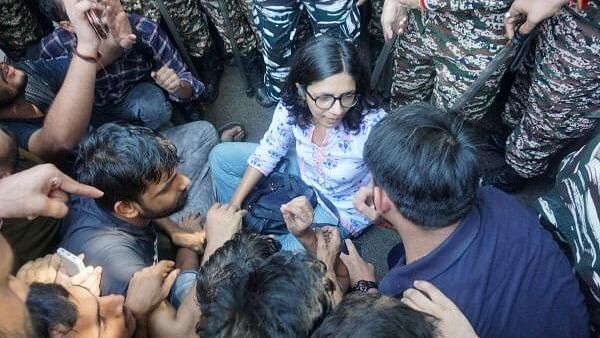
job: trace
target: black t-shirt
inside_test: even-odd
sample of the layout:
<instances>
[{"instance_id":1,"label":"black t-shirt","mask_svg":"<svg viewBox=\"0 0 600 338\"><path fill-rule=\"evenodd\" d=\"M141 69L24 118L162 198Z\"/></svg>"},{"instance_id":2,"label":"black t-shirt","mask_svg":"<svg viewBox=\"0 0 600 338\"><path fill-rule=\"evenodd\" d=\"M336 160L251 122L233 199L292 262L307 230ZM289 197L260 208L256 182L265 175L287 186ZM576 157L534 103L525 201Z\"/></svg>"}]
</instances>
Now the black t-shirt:
<instances>
[{"instance_id":1,"label":"black t-shirt","mask_svg":"<svg viewBox=\"0 0 600 338\"><path fill-rule=\"evenodd\" d=\"M77 255L81 253L85 254L85 265L99 266L103 268L101 287L101 295L118 294L125 295L129 281L135 272L153 264L157 261L157 241L155 229L150 225L143 227L134 226L119 219L98 207L94 200L87 198L76 197L71 200L70 210L67 216L63 219L61 229L61 246Z\"/></svg>"}]
</instances>

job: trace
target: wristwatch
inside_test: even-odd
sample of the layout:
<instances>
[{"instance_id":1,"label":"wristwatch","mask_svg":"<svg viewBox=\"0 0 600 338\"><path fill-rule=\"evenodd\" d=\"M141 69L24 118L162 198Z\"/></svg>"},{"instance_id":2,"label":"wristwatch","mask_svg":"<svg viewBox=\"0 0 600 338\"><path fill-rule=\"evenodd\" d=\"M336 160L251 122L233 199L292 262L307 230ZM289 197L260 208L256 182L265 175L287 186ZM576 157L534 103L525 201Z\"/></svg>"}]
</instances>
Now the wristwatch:
<instances>
[{"instance_id":1,"label":"wristwatch","mask_svg":"<svg viewBox=\"0 0 600 338\"><path fill-rule=\"evenodd\" d=\"M365 293L370 289L374 288L377 289L378 287L378 283L373 281L358 280L353 286L350 291L352 292L359 291Z\"/></svg>"}]
</instances>

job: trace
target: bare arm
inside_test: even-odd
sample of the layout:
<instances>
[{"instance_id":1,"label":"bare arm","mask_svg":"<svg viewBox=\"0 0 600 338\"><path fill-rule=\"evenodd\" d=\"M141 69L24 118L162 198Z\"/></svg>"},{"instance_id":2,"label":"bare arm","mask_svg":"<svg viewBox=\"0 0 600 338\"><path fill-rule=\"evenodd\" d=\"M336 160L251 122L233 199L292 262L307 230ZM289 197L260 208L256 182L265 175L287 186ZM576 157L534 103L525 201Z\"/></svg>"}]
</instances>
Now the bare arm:
<instances>
[{"instance_id":1,"label":"bare arm","mask_svg":"<svg viewBox=\"0 0 600 338\"><path fill-rule=\"evenodd\" d=\"M248 166L245 171L241 181L233 195L230 201L231 206L241 207L242 203L247 196L254 187L260 180L264 176L261 172L252 166Z\"/></svg>"},{"instance_id":2,"label":"bare arm","mask_svg":"<svg viewBox=\"0 0 600 338\"><path fill-rule=\"evenodd\" d=\"M63 157L66 153L77 145L84 134L90 118L94 95L96 72L96 65L75 55L70 64L65 80L44 121L42 128L36 131L29 140L28 146L30 151L47 161L53 162ZM79 53L85 55L96 55L96 48L77 47L81 49Z\"/></svg>"},{"instance_id":3,"label":"bare arm","mask_svg":"<svg viewBox=\"0 0 600 338\"><path fill-rule=\"evenodd\" d=\"M150 315L148 324L149 326L150 337L190 337L195 336L195 325L200 321L201 311L195 300L196 292L195 284L185 297L179 308L176 311L171 304L165 301L160 304Z\"/></svg>"}]
</instances>

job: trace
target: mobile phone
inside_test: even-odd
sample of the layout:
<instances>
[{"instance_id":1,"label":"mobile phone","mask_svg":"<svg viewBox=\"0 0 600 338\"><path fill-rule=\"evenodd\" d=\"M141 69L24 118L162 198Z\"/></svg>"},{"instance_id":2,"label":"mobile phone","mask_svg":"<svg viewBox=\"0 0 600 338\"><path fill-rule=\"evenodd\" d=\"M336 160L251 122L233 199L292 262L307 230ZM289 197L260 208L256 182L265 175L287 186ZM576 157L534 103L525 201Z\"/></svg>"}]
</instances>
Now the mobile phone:
<instances>
[{"instance_id":1,"label":"mobile phone","mask_svg":"<svg viewBox=\"0 0 600 338\"><path fill-rule=\"evenodd\" d=\"M82 260L74 254L63 248L58 248L57 253L60 258L62 263L65 268L68 275L73 276L81 272L86 268Z\"/></svg>"},{"instance_id":2,"label":"mobile phone","mask_svg":"<svg viewBox=\"0 0 600 338\"><path fill-rule=\"evenodd\" d=\"M107 24L103 22L102 21L98 16L95 11L91 10L87 12L86 13L87 19L94 30L99 39L107 39L109 35L109 28Z\"/></svg>"}]
</instances>

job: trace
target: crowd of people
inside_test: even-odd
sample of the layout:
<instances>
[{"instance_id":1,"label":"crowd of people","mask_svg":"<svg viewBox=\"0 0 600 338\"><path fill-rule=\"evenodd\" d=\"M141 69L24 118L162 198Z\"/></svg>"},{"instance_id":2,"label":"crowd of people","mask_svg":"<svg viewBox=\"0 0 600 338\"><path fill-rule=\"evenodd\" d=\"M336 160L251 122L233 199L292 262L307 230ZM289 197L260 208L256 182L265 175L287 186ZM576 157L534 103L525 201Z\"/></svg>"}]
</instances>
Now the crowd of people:
<instances>
[{"instance_id":1,"label":"crowd of people","mask_svg":"<svg viewBox=\"0 0 600 338\"><path fill-rule=\"evenodd\" d=\"M600 3L596 0L339 0L335 1L275 0L40 0L0 2L0 48L8 58L0 66L0 337L589 337L600 330L600 262L600 133ZM245 141L244 125L233 122L217 128L200 118L200 110L217 99L224 63L236 64L259 104L273 108L272 122L258 144ZM389 228L402 239L388 253L387 272L379 278L354 241L372 226ZM393 44L389 96L376 92L365 56L377 55L386 41ZM543 175L553 179L555 184L528 206L512 195ZM464 107L455 111L456 104L484 72L490 75ZM495 149L505 157L501 166L488 171L482 149ZM528 40L514 58L525 62L497 62L505 47ZM257 229L256 196L262 194L271 219ZM274 198L277 177L296 189ZM173 123L174 112L182 113L186 123ZM57 248L78 255L68 260ZM361 50L366 40L372 51Z\"/></svg>"}]
</instances>

